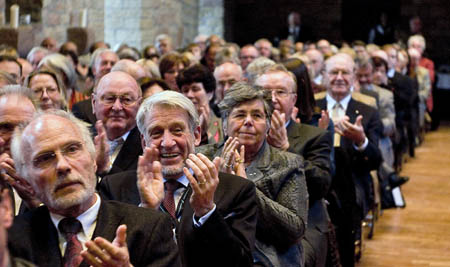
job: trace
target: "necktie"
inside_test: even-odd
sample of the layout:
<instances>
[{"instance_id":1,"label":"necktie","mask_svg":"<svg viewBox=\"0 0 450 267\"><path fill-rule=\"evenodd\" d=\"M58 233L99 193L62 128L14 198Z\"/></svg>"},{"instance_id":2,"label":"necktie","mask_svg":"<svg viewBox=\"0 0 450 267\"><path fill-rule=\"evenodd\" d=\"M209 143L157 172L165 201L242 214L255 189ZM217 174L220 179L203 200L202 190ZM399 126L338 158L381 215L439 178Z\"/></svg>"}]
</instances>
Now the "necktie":
<instances>
[{"instance_id":1,"label":"necktie","mask_svg":"<svg viewBox=\"0 0 450 267\"><path fill-rule=\"evenodd\" d=\"M182 184L175 180L167 180L164 185L165 189L165 194L163 202L163 204L165 208L173 218L176 218L175 211L175 207L174 192L179 188L183 186Z\"/></svg>"},{"instance_id":2,"label":"necktie","mask_svg":"<svg viewBox=\"0 0 450 267\"><path fill-rule=\"evenodd\" d=\"M341 113L343 113L343 109L342 105L338 102L336 102L336 103L333 107L332 111L331 118L335 126L342 117ZM341 136L337 133L335 131L334 136L334 147L340 147L340 140Z\"/></svg>"},{"instance_id":3,"label":"necktie","mask_svg":"<svg viewBox=\"0 0 450 267\"><path fill-rule=\"evenodd\" d=\"M120 145L124 143L124 141L121 137L119 138L114 140L110 142L110 145L109 156L112 156L116 150Z\"/></svg>"},{"instance_id":4,"label":"necktie","mask_svg":"<svg viewBox=\"0 0 450 267\"><path fill-rule=\"evenodd\" d=\"M333 107L331 117L334 123L336 124L341 118L341 112L343 109L342 105L338 102L337 101Z\"/></svg>"},{"instance_id":5,"label":"necktie","mask_svg":"<svg viewBox=\"0 0 450 267\"><path fill-rule=\"evenodd\" d=\"M78 267L83 260L80 254L82 250L82 245L78 239L77 234L82 228L81 222L74 218L69 217L61 220L58 226L59 230L64 236L67 242L66 248L63 259L63 267Z\"/></svg>"}]
</instances>

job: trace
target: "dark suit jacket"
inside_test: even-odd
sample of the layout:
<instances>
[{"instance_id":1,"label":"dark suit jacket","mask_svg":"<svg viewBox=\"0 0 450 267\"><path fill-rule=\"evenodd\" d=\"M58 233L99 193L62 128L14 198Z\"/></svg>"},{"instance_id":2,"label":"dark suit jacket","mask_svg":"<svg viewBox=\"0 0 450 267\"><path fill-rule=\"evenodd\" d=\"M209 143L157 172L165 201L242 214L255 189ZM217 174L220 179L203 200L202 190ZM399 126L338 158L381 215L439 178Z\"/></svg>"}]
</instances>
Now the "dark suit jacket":
<instances>
[{"instance_id":1,"label":"dark suit jacket","mask_svg":"<svg viewBox=\"0 0 450 267\"><path fill-rule=\"evenodd\" d=\"M315 41L312 30L307 26L303 24L302 24L300 28L300 29L299 33L294 36L294 41L296 42L300 42ZM289 36L289 27L285 27L282 32L282 37L283 39L287 39Z\"/></svg>"},{"instance_id":2,"label":"dark suit jacket","mask_svg":"<svg viewBox=\"0 0 450 267\"><path fill-rule=\"evenodd\" d=\"M99 236L111 241L115 238L116 228L122 224L127 224L127 242L131 263L135 266L179 266L178 250L176 245L173 241L173 233L170 226L171 222L168 216L151 210L142 209L137 207L114 201L108 201L102 200L97 219L96 227L92 239ZM57 230L52 222L47 208L43 206L39 208L22 215L16 217L8 235L10 252L14 256L20 257L33 262L39 266L47 266L51 267L62 266L62 257L59 247L58 234ZM84 260L80 266L88 266Z\"/></svg>"},{"instance_id":3,"label":"dark suit jacket","mask_svg":"<svg viewBox=\"0 0 450 267\"><path fill-rule=\"evenodd\" d=\"M187 197L181 217L180 222L175 222L178 244L183 266L252 266L252 251L255 240L256 218L256 196L254 184L242 178L220 172L219 177L220 181L214 196L216 206L216 210L200 228L195 228L193 224L193 211L188 200L192 192L190 188ZM105 177L99 185L99 193L106 198L136 205L140 204L140 199L136 183L136 171L129 171Z\"/></svg>"},{"instance_id":4,"label":"dark suit jacket","mask_svg":"<svg viewBox=\"0 0 450 267\"><path fill-rule=\"evenodd\" d=\"M71 110L74 116L81 120L91 124L91 125L95 125L95 124L97 120L92 108L91 99L93 97L88 97L90 98L76 103L72 106L72 110Z\"/></svg>"},{"instance_id":5,"label":"dark suit jacket","mask_svg":"<svg viewBox=\"0 0 450 267\"><path fill-rule=\"evenodd\" d=\"M414 102L417 97L417 89L412 79L400 73L396 72L392 78L389 78L389 87L395 88L393 89L394 96L394 102L396 113L396 123L398 127L402 127L407 124L408 124L411 118L411 109L413 108Z\"/></svg>"},{"instance_id":6,"label":"dark suit jacket","mask_svg":"<svg viewBox=\"0 0 450 267\"><path fill-rule=\"evenodd\" d=\"M372 195L371 193L372 189L370 171L373 170L377 170L381 162L381 154L378 148L378 141L380 136L382 136L382 124L377 110L363 103L356 101L352 98L347 107L346 114L349 118L351 123L354 123L359 115L363 116L362 124L365 132L365 134L369 141L367 147L362 151L358 151L354 148L353 143L350 139L345 138L341 138L340 147L348 156L350 165L352 174L356 184L358 202L360 205L362 216L367 213L368 209L367 204L370 204ZM321 109L326 110L327 108L326 98L317 99L316 103Z\"/></svg>"},{"instance_id":7,"label":"dark suit jacket","mask_svg":"<svg viewBox=\"0 0 450 267\"><path fill-rule=\"evenodd\" d=\"M351 123L354 123L359 115L363 115L362 124L367 138L369 142L365 150L360 152L354 149L352 140L341 138L341 147L348 152L355 164L351 167L359 174L366 174L371 170L376 170L381 162L381 156L378 147L378 142L379 138L382 134L382 124L377 110L363 103L356 101L352 98L349 102L346 112L346 114L349 118ZM317 107L318 106L325 111L327 108L326 98L316 100Z\"/></svg>"},{"instance_id":8,"label":"dark suit jacket","mask_svg":"<svg viewBox=\"0 0 450 267\"><path fill-rule=\"evenodd\" d=\"M308 188L309 197L310 201L321 199L327 194L331 182L330 165L330 156L332 144L332 137L330 133L317 127L312 126L305 124L298 124L292 121L291 121L287 128L289 147L288 151L303 156L305 160L305 175Z\"/></svg>"},{"instance_id":9,"label":"dark suit jacket","mask_svg":"<svg viewBox=\"0 0 450 267\"><path fill-rule=\"evenodd\" d=\"M108 175L131 170L136 170L137 168L138 157L142 154L142 149L140 133L137 126L131 130L119 153L116 158L111 169L108 173Z\"/></svg>"},{"instance_id":10,"label":"dark suit jacket","mask_svg":"<svg viewBox=\"0 0 450 267\"><path fill-rule=\"evenodd\" d=\"M304 156L304 163L305 175L309 196L308 224L302 244L304 248L305 258L308 263L315 262L314 266L321 266L325 263L327 252L326 248L328 227L330 219L323 199L326 195L331 185L331 177L330 160L332 144L332 137L330 133L317 127L311 126L303 123L299 124L291 121L287 128L288 140L290 145L288 151L294 153Z\"/></svg>"}]
</instances>

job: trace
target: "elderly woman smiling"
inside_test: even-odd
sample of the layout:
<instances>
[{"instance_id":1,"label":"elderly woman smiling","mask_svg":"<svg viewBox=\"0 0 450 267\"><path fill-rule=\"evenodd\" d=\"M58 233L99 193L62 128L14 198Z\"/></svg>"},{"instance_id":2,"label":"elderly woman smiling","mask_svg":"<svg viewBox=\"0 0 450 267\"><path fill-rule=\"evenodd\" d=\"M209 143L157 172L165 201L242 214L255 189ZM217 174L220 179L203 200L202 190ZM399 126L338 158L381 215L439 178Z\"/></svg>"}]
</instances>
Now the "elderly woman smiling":
<instances>
[{"instance_id":1,"label":"elderly woman smiling","mask_svg":"<svg viewBox=\"0 0 450 267\"><path fill-rule=\"evenodd\" d=\"M240 82L235 84L227 91L223 101L219 104L222 114L224 133L230 138L222 145L208 145L198 148L198 151L210 157L221 155L223 162L221 171L232 172L245 177L254 182L257 188L258 217L254 255L255 266L302 266L303 260L301 241L304 234L307 219L308 197L303 167L303 158L298 155L282 151L270 146L266 141L267 134L270 128L270 120L272 109L269 95L263 89Z\"/></svg>"}]
</instances>

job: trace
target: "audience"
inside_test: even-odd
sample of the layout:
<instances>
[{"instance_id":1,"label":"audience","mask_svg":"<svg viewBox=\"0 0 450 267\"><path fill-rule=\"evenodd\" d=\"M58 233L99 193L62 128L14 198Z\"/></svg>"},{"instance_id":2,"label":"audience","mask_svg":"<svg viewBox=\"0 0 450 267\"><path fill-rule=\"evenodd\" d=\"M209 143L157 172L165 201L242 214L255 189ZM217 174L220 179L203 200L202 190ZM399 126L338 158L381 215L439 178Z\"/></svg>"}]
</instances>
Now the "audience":
<instances>
[{"instance_id":1,"label":"audience","mask_svg":"<svg viewBox=\"0 0 450 267\"><path fill-rule=\"evenodd\" d=\"M425 56L426 43L418 25L406 43L387 41L380 31L388 26L383 15L372 31L372 41L382 46L360 41L332 43L332 39L315 39L299 13L291 12L288 17L288 27L274 39L261 38L241 47L216 35L201 35L179 47L172 34L160 34L141 52L124 42L114 51L103 41L94 42L86 55L72 41L60 42L50 36L28 52L26 59L21 58L15 49L7 45L0 46L0 202L1 211L0 264L7 261L33 267L19 258L41 265L88 266L148 266L231 266L354 266L357 250L361 248L362 224L376 213L375 192L392 198L392 189L405 184L410 178L399 176L405 156L415 157L414 149L424 141L425 130L429 129L433 107L431 92L435 77L433 62ZM63 232L65 221L73 221L83 229L70 239ZM382 197L382 208L395 207ZM54 165L58 179L48 170ZM89 124L80 123L69 112ZM12 225L11 213L17 216ZM3 243L9 240L9 251Z\"/></svg>"},{"instance_id":2,"label":"audience","mask_svg":"<svg viewBox=\"0 0 450 267\"><path fill-rule=\"evenodd\" d=\"M168 214L173 218L173 225L167 224L168 228L174 227L181 259L183 266L209 266L212 262L214 266L253 266L252 252L255 242L256 216L257 211L255 185L250 181L228 174L219 172L220 159L216 158L212 161L200 153L194 151L201 139L201 130L196 109L190 100L179 93L171 91L165 91L147 98L141 106L137 116L137 123L143 138L142 146L145 153L140 157L137 171L131 171L108 176L102 179L99 189L104 198L121 201Z\"/></svg>"}]
</instances>

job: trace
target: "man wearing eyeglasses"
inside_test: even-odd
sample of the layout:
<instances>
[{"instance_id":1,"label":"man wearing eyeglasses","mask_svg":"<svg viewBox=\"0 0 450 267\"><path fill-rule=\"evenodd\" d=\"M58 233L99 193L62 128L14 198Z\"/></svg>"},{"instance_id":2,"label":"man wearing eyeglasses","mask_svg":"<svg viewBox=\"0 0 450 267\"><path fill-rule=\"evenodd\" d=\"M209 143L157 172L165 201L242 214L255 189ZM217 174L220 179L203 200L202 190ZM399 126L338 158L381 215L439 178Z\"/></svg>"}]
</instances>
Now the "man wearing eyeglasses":
<instances>
[{"instance_id":1,"label":"man wearing eyeglasses","mask_svg":"<svg viewBox=\"0 0 450 267\"><path fill-rule=\"evenodd\" d=\"M255 83L264 88L271 91L274 110L271 120L271 128L267 140L270 145L280 148L299 155L303 156L305 160L305 175L309 197L308 225L302 243L304 251L305 266L325 266L327 252L328 215L323 198L327 193L331 183L330 164L330 157L332 141L329 133L319 128L302 123L297 123L292 117L296 117L294 110L297 98L297 85L295 76L282 65L277 64L269 68L261 75L256 79Z\"/></svg>"},{"instance_id":2,"label":"man wearing eyeglasses","mask_svg":"<svg viewBox=\"0 0 450 267\"><path fill-rule=\"evenodd\" d=\"M95 192L96 180L95 148L88 130L84 124L68 112L57 110L37 113L29 123L18 126L11 142L11 149L17 172L30 183L37 196L45 205L15 218L14 223L9 232L9 247L13 256L19 256L40 266L180 266L169 217L161 213L148 209L142 209L121 203L106 201Z\"/></svg>"},{"instance_id":3,"label":"man wearing eyeglasses","mask_svg":"<svg viewBox=\"0 0 450 267\"><path fill-rule=\"evenodd\" d=\"M115 71L109 73L102 77L92 96L92 107L97 119L96 128L98 134L95 140L98 152L97 154L98 174L111 174L124 171L137 169L137 161L138 157L142 152L140 135L136 125L136 115L140 105L142 97L142 93L141 89L133 77L124 72Z\"/></svg>"},{"instance_id":4,"label":"man wearing eyeglasses","mask_svg":"<svg viewBox=\"0 0 450 267\"><path fill-rule=\"evenodd\" d=\"M9 85L1 88L0 95L0 179L3 179L9 185L13 207L14 215L21 213L27 208L31 209L38 206L41 202L34 197L28 183L21 177L17 174L14 166L14 162L11 156L10 145L13 133L16 126L29 120L31 120L36 110L33 104L33 99L31 89L17 85Z\"/></svg>"},{"instance_id":5,"label":"man wearing eyeglasses","mask_svg":"<svg viewBox=\"0 0 450 267\"><path fill-rule=\"evenodd\" d=\"M381 155L377 145L383 129L377 110L372 107L354 99L351 92L351 88L355 81L355 64L352 58L346 54L338 54L327 59L323 76L323 84L327 90L326 96L317 100L316 104L323 110L327 111L335 126L335 135L334 139L336 166L336 174L332 183L336 186L341 186L342 194L337 193L340 203L346 207L350 203L350 207L346 209L341 208L337 213L342 214L339 219L344 224L338 225L337 231L340 255L343 266L354 266L354 248L355 240L359 240L361 233L361 222L370 209L373 202L372 193L372 179L369 171L377 170L381 162ZM342 187L343 183L347 183L348 187ZM344 203L348 200L352 201Z\"/></svg>"}]
</instances>

